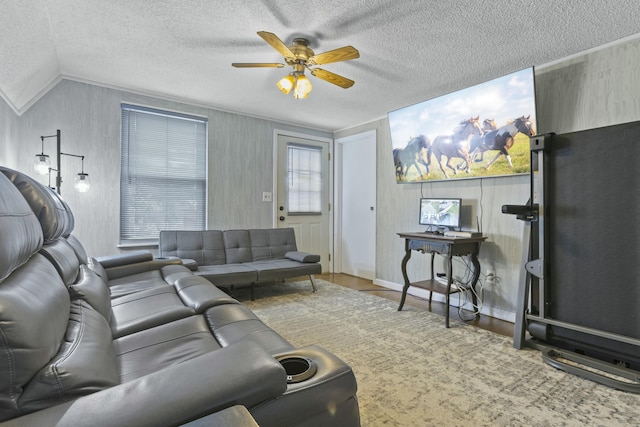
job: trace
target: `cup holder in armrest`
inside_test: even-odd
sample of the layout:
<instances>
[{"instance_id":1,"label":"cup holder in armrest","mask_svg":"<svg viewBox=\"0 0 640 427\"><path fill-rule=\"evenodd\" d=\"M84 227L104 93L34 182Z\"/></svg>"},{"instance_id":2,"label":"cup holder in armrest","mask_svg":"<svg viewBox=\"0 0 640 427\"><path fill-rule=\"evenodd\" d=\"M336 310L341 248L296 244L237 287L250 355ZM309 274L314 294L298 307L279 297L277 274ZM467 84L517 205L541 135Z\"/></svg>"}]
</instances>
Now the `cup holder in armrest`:
<instances>
[{"instance_id":1,"label":"cup holder in armrest","mask_svg":"<svg viewBox=\"0 0 640 427\"><path fill-rule=\"evenodd\" d=\"M277 359L284 368L287 376L287 383L292 384L301 382L309 379L314 376L317 371L317 366L315 362L307 358L295 356L284 356Z\"/></svg>"}]
</instances>

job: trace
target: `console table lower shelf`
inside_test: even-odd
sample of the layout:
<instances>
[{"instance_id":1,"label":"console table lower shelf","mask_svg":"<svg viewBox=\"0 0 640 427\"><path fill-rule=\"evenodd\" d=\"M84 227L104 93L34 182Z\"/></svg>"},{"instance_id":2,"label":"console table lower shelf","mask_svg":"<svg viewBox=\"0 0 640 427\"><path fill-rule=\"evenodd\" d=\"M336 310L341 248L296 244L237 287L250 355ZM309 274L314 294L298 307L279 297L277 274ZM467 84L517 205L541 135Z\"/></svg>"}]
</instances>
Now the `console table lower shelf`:
<instances>
[{"instance_id":1,"label":"console table lower shelf","mask_svg":"<svg viewBox=\"0 0 640 427\"><path fill-rule=\"evenodd\" d=\"M477 298L475 288L480 275L480 265L478 259L480 243L487 238L483 236L475 237L460 237L446 236L429 233L415 233L397 233L400 237L405 239L405 254L401 265L404 282L401 300L397 311L401 311L404 305L409 287L416 287L430 291L429 303L434 292L445 295L446 300L445 325L449 328L449 317L450 295L461 292L460 288L452 284L452 256L468 256L473 267L472 278L469 285L472 289L472 298L474 306L477 306ZM431 254L431 279L411 282L405 269L413 251ZM447 263L446 284L434 278L434 260L436 253L445 256Z\"/></svg>"}]
</instances>

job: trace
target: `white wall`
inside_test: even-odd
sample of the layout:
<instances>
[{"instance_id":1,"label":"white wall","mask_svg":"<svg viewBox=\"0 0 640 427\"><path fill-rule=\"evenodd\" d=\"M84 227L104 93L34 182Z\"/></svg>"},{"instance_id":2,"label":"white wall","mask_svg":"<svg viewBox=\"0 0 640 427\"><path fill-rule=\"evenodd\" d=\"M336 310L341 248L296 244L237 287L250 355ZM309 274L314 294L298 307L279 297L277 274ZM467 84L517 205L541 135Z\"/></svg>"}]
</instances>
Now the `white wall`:
<instances>
[{"instance_id":1,"label":"white wall","mask_svg":"<svg viewBox=\"0 0 640 427\"><path fill-rule=\"evenodd\" d=\"M418 230L417 217L418 201L421 196L450 197L461 197L466 205L471 205L471 218L474 226L476 216L482 217L482 230L490 238L481 246L480 259L483 273L493 271L499 280L485 283L484 312L502 318L513 320L517 288L521 270L522 242L524 223L500 212L502 204L525 204L529 195L529 176L518 176L413 184L396 184L393 163L388 121L384 118L377 121L335 133L335 138L341 138L373 129L377 130L377 202L376 283L398 289L403 283L400 266L404 251L404 241L397 236L398 232ZM640 40L634 40L608 47L550 66L536 69L537 133L563 133L640 120ZM428 257L415 253L408 266L409 276L414 279L425 278L429 274ZM462 273L462 265L454 264L454 270ZM441 265L437 271L445 271Z\"/></svg>"}]
</instances>

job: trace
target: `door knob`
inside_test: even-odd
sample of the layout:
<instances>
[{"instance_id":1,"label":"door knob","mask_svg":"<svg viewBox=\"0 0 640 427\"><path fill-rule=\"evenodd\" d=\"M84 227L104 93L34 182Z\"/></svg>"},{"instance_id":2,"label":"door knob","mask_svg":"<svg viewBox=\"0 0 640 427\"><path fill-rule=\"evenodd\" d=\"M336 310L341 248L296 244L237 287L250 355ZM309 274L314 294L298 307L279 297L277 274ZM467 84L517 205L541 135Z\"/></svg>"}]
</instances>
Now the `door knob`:
<instances>
[{"instance_id":1,"label":"door knob","mask_svg":"<svg viewBox=\"0 0 640 427\"><path fill-rule=\"evenodd\" d=\"M284 216L280 216L279 219L280 221L284 221L285 219L285 217Z\"/></svg>"}]
</instances>

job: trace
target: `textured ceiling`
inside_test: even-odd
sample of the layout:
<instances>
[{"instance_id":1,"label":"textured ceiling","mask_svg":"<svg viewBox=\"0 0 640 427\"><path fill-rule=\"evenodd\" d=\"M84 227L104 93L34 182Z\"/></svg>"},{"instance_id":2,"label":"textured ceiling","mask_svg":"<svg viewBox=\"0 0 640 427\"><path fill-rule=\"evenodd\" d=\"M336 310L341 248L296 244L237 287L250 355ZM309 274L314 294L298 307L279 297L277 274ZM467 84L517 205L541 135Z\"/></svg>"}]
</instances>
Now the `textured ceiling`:
<instances>
[{"instance_id":1,"label":"textured ceiling","mask_svg":"<svg viewBox=\"0 0 640 427\"><path fill-rule=\"evenodd\" d=\"M0 11L0 95L20 114L62 78L67 78L320 129L339 130L384 117L390 111L531 66L537 66L640 33L640 3L636 0L502 0L488 1L308 0L304 1L274 0L217 1L202 0L2 0ZM309 38L316 54L350 44L359 50L361 58L345 62L325 65L321 67L357 81L351 89L343 89L311 76L313 91L306 100L296 100L281 93L274 84L290 69L232 69L231 62L282 62L282 57L255 33L261 30L273 32L289 45L297 35Z\"/></svg>"}]
</instances>

